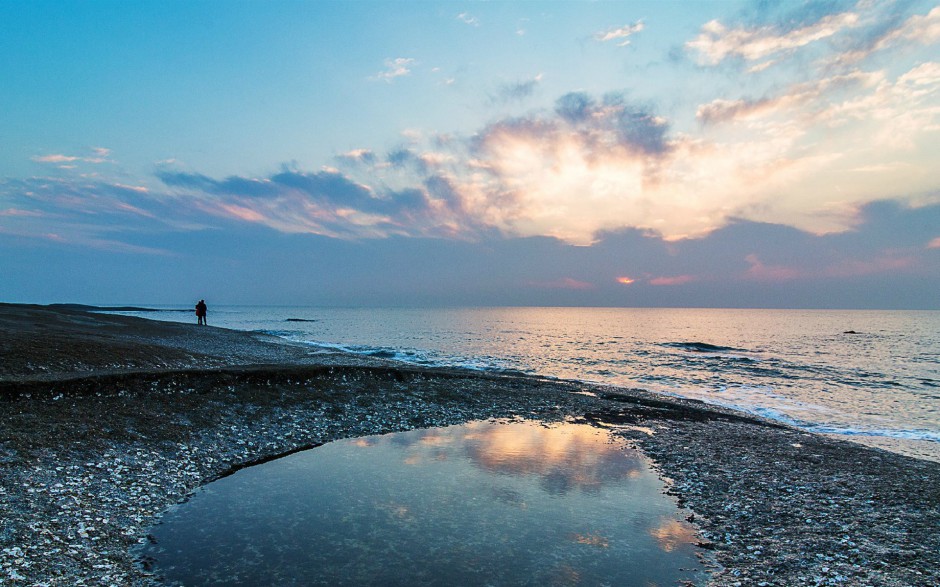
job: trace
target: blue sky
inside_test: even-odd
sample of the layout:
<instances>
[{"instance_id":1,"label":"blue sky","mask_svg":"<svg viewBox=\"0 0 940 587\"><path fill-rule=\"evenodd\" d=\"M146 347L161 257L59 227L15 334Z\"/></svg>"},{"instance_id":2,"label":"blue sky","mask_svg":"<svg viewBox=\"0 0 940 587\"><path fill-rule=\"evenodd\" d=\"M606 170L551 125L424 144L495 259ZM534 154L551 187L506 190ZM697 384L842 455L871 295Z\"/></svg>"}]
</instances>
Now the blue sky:
<instances>
[{"instance_id":1,"label":"blue sky","mask_svg":"<svg viewBox=\"0 0 940 587\"><path fill-rule=\"evenodd\" d=\"M559 305L940 308L940 7L934 2L844 2L0 2L0 272L0 300L21 302L180 303L199 297L219 303L359 305Z\"/></svg>"}]
</instances>

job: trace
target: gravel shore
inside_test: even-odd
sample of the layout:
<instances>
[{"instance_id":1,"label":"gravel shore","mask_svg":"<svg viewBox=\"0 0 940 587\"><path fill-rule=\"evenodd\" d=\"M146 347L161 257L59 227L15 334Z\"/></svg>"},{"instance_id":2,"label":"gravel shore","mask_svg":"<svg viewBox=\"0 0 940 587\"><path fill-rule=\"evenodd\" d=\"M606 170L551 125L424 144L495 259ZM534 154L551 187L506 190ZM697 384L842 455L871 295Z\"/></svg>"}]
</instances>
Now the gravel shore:
<instances>
[{"instance_id":1,"label":"gravel shore","mask_svg":"<svg viewBox=\"0 0 940 587\"><path fill-rule=\"evenodd\" d=\"M477 419L517 417L554 421L569 419L606 427L627 438L649 456L678 503L690 511L689 518L699 529L703 548L717 563L709 585L838 585L937 586L940 579L940 465L811 434L727 410L642 392L530 377L497 377L467 371L419 369L381 360L313 350L255 334L47 307L0 304L0 585L150 585L160 583L132 552L167 508L186 499L197 487L245 466L337 439L459 423Z\"/></svg>"}]
</instances>

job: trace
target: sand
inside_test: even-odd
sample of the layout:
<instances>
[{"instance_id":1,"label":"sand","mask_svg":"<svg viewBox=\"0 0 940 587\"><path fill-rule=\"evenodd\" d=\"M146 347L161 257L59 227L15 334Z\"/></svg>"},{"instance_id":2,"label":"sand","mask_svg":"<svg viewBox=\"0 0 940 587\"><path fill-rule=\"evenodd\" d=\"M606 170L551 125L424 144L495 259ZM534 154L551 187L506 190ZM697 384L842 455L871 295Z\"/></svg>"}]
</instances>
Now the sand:
<instances>
[{"instance_id":1,"label":"sand","mask_svg":"<svg viewBox=\"0 0 940 587\"><path fill-rule=\"evenodd\" d=\"M704 557L713 563L710 585L938 585L940 573L940 465L805 432L735 412L642 392L530 377L493 376L468 371L415 368L383 360L317 350L250 333L92 313L76 309L0 304L0 585L153 585L160 581L133 553L163 511L187 498L198 487L238 468L341 438L460 423L475 419L521 417L554 421L568 419L611 428L645 453L697 530Z\"/></svg>"}]
</instances>

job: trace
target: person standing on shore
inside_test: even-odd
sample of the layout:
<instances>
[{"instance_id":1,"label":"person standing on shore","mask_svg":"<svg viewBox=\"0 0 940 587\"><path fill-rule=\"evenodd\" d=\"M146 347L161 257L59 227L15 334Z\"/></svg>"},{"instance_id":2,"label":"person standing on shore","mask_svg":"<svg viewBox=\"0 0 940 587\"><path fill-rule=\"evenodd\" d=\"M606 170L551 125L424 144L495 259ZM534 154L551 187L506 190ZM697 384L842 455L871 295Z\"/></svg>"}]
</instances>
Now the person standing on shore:
<instances>
[{"instance_id":1,"label":"person standing on shore","mask_svg":"<svg viewBox=\"0 0 940 587\"><path fill-rule=\"evenodd\" d=\"M207 306L204 300L200 300L195 307L195 311L199 325L207 325Z\"/></svg>"}]
</instances>

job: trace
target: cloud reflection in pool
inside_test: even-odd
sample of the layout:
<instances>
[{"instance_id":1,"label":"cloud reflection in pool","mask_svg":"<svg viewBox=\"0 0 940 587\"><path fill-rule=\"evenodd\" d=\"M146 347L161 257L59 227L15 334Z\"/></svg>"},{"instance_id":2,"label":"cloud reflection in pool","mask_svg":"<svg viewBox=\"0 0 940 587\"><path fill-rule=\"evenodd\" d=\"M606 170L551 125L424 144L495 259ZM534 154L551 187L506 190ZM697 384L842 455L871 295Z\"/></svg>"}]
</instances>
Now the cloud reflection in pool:
<instances>
[{"instance_id":1,"label":"cloud reflection in pool","mask_svg":"<svg viewBox=\"0 0 940 587\"><path fill-rule=\"evenodd\" d=\"M191 585L530 585L673 585L705 576L695 553L693 529L679 520L676 505L662 494L662 483L636 452L613 439L607 431L581 424L544 424L526 421L493 421L335 442L244 470L206 486L186 503L168 513L152 533L156 541L140 551L167 581Z\"/></svg>"}]
</instances>

